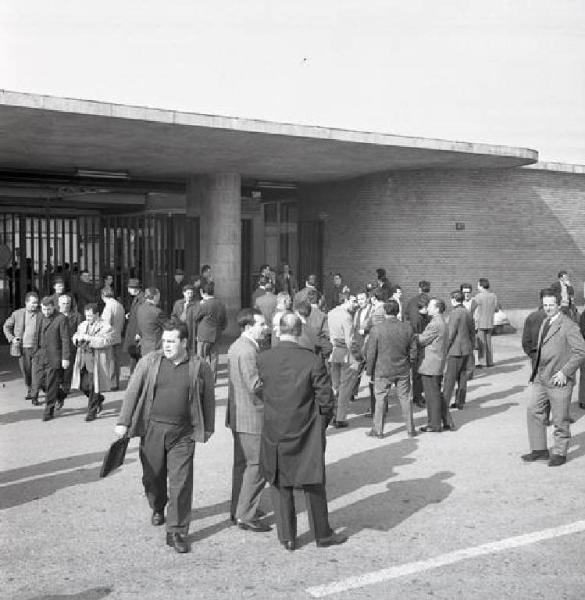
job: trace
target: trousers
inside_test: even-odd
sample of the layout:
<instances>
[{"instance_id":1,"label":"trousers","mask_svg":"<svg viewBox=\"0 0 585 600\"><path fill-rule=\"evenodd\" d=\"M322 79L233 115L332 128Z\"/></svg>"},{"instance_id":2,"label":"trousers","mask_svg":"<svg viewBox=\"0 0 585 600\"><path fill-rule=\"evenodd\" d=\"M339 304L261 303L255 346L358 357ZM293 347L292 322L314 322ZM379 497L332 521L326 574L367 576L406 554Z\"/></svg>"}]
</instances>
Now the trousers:
<instances>
[{"instance_id":1,"label":"trousers","mask_svg":"<svg viewBox=\"0 0 585 600\"><path fill-rule=\"evenodd\" d=\"M478 329L476 339L477 339L478 353L478 361L483 366L489 367L493 366L492 339L492 329Z\"/></svg>"},{"instance_id":2,"label":"trousers","mask_svg":"<svg viewBox=\"0 0 585 600\"><path fill-rule=\"evenodd\" d=\"M209 363L214 376L214 381L217 381L217 376L218 354L215 342L209 342L197 341L197 356Z\"/></svg>"},{"instance_id":3,"label":"trousers","mask_svg":"<svg viewBox=\"0 0 585 600\"><path fill-rule=\"evenodd\" d=\"M453 422L449 412L449 407L441 391L442 375L422 375L422 380L426 401L428 420L428 426L440 430L442 425L447 426L451 426Z\"/></svg>"},{"instance_id":4,"label":"trousers","mask_svg":"<svg viewBox=\"0 0 585 600\"><path fill-rule=\"evenodd\" d=\"M22 354L19 360L19 364L25 385L27 389L27 394L29 394L32 386L33 367L32 362L32 348L22 348Z\"/></svg>"},{"instance_id":5,"label":"trousers","mask_svg":"<svg viewBox=\"0 0 585 600\"><path fill-rule=\"evenodd\" d=\"M40 389L44 389L46 396L45 409L45 413L52 414L57 400L58 388L61 375L61 368L53 366L49 360L50 359L45 349L38 349L34 355L32 363L32 380L31 397L36 400L38 397Z\"/></svg>"},{"instance_id":6,"label":"trousers","mask_svg":"<svg viewBox=\"0 0 585 600\"><path fill-rule=\"evenodd\" d=\"M234 440L234 451L232 475L232 489L230 515L233 519L238 519L244 521L250 521L255 520L262 492L267 480L260 474L259 461L261 434L257 434L238 432L232 432Z\"/></svg>"},{"instance_id":7,"label":"trousers","mask_svg":"<svg viewBox=\"0 0 585 600\"><path fill-rule=\"evenodd\" d=\"M149 504L153 511L163 512L168 502L167 519L167 531L186 534L189 528L193 493L193 459L196 442L191 438L192 426L163 423L151 420L148 424L145 435L141 439L139 454L143 470L142 481Z\"/></svg>"},{"instance_id":8,"label":"trousers","mask_svg":"<svg viewBox=\"0 0 585 600\"><path fill-rule=\"evenodd\" d=\"M275 513L278 538L280 542L296 540L297 531L297 521L293 487L285 486L280 487L276 484L272 486L273 494L273 506ZM316 540L323 539L333 534L329 524L326 492L324 483L311 485L300 486L304 493L308 514L310 526Z\"/></svg>"},{"instance_id":9,"label":"trousers","mask_svg":"<svg viewBox=\"0 0 585 600\"><path fill-rule=\"evenodd\" d=\"M471 358L468 354L464 356L448 356L443 383L443 394L446 405L449 406L456 383L457 387L456 398L455 402L460 409L465 403L466 397L468 376L469 372L468 365Z\"/></svg>"},{"instance_id":10,"label":"trousers","mask_svg":"<svg viewBox=\"0 0 585 600\"><path fill-rule=\"evenodd\" d=\"M104 397L95 391L93 373L89 372L85 367L82 367L80 373L80 390L85 394L88 399L88 414L95 414L97 413L100 402L100 400Z\"/></svg>"},{"instance_id":11,"label":"trousers","mask_svg":"<svg viewBox=\"0 0 585 600\"><path fill-rule=\"evenodd\" d=\"M411 433L415 430L414 425L412 403L410 397L410 376L393 378L381 377L377 377L374 382L375 406L373 420L373 431L378 434L383 434L384 424L388 406L388 397L393 383L395 386L402 411L402 415L405 423L407 432Z\"/></svg>"}]
</instances>

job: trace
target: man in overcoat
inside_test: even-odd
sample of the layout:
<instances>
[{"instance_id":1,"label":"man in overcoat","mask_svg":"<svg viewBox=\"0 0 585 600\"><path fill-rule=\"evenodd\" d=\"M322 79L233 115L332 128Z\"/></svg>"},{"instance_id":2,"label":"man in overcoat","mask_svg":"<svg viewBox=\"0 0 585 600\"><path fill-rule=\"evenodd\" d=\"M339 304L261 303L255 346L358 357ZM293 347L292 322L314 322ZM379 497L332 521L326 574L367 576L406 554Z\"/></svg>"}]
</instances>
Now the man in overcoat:
<instances>
[{"instance_id":1,"label":"man in overcoat","mask_svg":"<svg viewBox=\"0 0 585 600\"><path fill-rule=\"evenodd\" d=\"M497 295L490 291L490 284L488 278L480 278L477 285L478 291L475 300L477 306L475 316L477 334L478 356L479 366L486 367L493 367L492 335L494 320L494 315L498 306Z\"/></svg>"},{"instance_id":2,"label":"man in overcoat","mask_svg":"<svg viewBox=\"0 0 585 600\"><path fill-rule=\"evenodd\" d=\"M136 320L138 307L144 302L144 293L141 289L139 280L136 278L130 278L127 285L128 293L132 299L126 314L126 320L127 320L123 345L123 350L130 355L130 372L132 373L140 356L140 349L136 342L137 324Z\"/></svg>"},{"instance_id":3,"label":"man in overcoat","mask_svg":"<svg viewBox=\"0 0 585 600\"><path fill-rule=\"evenodd\" d=\"M138 307L136 315L137 335L139 336L141 356L143 356L155 350L160 349L163 325L166 319L162 311L158 305L160 301L160 291L156 288L150 287L145 290L144 297L144 302Z\"/></svg>"},{"instance_id":4,"label":"man in overcoat","mask_svg":"<svg viewBox=\"0 0 585 600\"><path fill-rule=\"evenodd\" d=\"M318 547L340 544L346 541L346 536L334 532L329 525L325 483L325 430L331 417L334 404L330 381L323 361L310 350L299 346L297 342L302 330L302 324L299 317L293 313L285 313L280 320L280 341L277 346L261 354L258 358L258 369L263 385L264 417L260 453L260 465L261 473L273 487L274 506L279 541L291 552L296 546L296 516L293 490L300 487L304 492L311 526Z\"/></svg>"},{"instance_id":5,"label":"man in overcoat","mask_svg":"<svg viewBox=\"0 0 585 600\"><path fill-rule=\"evenodd\" d=\"M230 518L242 529L258 532L270 531L270 527L258 520L258 510L261 494L267 482L260 473L259 464L260 443L263 417L263 403L261 397L261 383L257 366L257 360L261 342L267 330L266 320L259 309L245 308L238 313L237 320L242 333L228 349L228 370L229 380L226 424L232 431L234 442L234 453L232 475L232 488Z\"/></svg>"}]
</instances>

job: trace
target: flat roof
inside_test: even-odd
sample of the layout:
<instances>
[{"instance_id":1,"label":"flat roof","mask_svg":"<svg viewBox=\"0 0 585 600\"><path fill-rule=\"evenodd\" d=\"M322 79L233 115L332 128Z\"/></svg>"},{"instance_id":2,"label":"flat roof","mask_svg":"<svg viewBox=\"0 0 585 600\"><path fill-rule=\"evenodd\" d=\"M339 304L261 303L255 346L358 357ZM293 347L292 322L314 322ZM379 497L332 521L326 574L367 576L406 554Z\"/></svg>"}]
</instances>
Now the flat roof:
<instances>
[{"instance_id":1,"label":"flat roof","mask_svg":"<svg viewBox=\"0 0 585 600\"><path fill-rule=\"evenodd\" d=\"M211 115L0 90L0 169L52 171L65 171L80 168L109 171L128 171L132 178L172 181L184 180L194 174L221 172L238 172L246 179L264 179L305 183L352 178L374 172L431 168L455 169L508 168L536 163L539 155L534 149L411 137Z\"/></svg>"}]
</instances>

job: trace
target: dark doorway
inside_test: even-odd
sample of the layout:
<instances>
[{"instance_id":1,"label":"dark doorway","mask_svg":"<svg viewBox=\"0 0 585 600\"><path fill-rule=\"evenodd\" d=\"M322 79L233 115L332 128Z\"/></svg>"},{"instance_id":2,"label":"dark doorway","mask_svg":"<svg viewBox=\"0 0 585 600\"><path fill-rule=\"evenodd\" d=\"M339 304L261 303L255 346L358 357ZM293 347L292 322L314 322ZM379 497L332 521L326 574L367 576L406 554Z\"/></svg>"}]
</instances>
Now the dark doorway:
<instances>
[{"instance_id":1,"label":"dark doorway","mask_svg":"<svg viewBox=\"0 0 585 600\"><path fill-rule=\"evenodd\" d=\"M324 225L323 221L318 220L314 221L300 221L298 224L298 241L299 247L298 258L298 280L299 288L303 288L306 280L309 274L316 274L318 278L320 286L323 286L323 255Z\"/></svg>"},{"instance_id":2,"label":"dark doorway","mask_svg":"<svg viewBox=\"0 0 585 600\"><path fill-rule=\"evenodd\" d=\"M242 308L250 306L252 291L252 219L242 219L241 224L241 304Z\"/></svg>"}]
</instances>

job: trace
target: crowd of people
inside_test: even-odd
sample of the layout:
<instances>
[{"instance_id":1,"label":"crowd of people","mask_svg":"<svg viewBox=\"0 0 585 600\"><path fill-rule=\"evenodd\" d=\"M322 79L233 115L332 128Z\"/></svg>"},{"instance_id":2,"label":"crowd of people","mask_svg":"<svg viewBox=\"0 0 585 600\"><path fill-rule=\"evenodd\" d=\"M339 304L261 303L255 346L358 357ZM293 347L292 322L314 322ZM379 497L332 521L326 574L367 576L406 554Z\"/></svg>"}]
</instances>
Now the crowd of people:
<instances>
[{"instance_id":1,"label":"crowd of people","mask_svg":"<svg viewBox=\"0 0 585 600\"><path fill-rule=\"evenodd\" d=\"M446 301L431 294L431 282L420 280L417 294L404 304L401 287L390 283L383 268L376 270L376 281L352 292L338 272L323 294L319 289L316 275L310 274L301 289L287 264L277 277L268 264L262 266L250 308L241 309L237 317L241 333L228 350L228 401L226 424L232 431L234 445L230 518L243 531L264 532L272 530L259 509L260 496L267 483L273 488L273 506L279 540L289 552L296 548L295 487L304 491L317 547L343 544L347 538L333 531L328 522L325 483L325 434L329 425L340 430L349 426L348 411L363 381L369 389L371 426L366 436L383 439L389 400L395 390L408 436L457 430L451 409L464 410L468 383L478 369L488 369L494 365L491 335L499 302L487 278L478 278L475 296L472 285L464 282L451 292L448 319ZM158 288L141 286L136 278L127 280L129 306L123 307L109 281L100 288L99 295L68 293L63 278L54 279L52 296L28 292L24 307L15 311L4 323L4 333L11 345L11 354L19 357L26 390L26 399L39 406L39 391L45 390L43 421L52 420L72 389L80 389L88 398L86 421L93 421L102 409L106 392L120 388L120 365L124 351L130 358L130 376L115 431L117 436L139 436L145 492L152 511L151 524L167 524L167 543L180 553L189 552L187 536L191 511L194 443L208 441L215 429L215 386L218 362L218 342L227 325L226 305L216 297L211 267L206 264L200 276L187 283L176 277L176 300L169 316L162 312ZM540 290L541 306L525 320L522 345L532 362L531 393L527 411L530 452L521 457L526 463L546 459L551 467L565 463L570 436L570 406L576 371L585 366L585 316L579 317L568 275L563 270L551 288ZM426 408L427 423L415 430L413 407ZM546 444L546 426L554 425L554 449L550 454ZM585 409L585 386L580 386L579 405Z\"/></svg>"}]
</instances>

